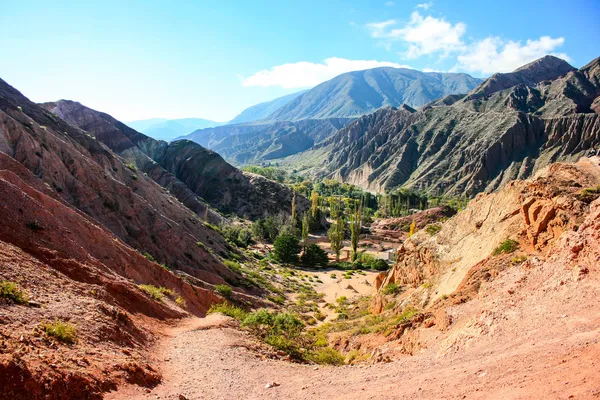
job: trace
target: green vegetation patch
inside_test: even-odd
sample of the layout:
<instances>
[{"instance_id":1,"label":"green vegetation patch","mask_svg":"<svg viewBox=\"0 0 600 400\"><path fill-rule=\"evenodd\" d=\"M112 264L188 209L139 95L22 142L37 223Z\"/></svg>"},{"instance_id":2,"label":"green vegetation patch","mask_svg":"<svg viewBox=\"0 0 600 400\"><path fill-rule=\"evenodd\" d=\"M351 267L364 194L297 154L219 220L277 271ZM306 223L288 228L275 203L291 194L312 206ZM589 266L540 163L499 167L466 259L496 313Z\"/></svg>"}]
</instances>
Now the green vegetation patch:
<instances>
[{"instance_id":1,"label":"green vegetation patch","mask_svg":"<svg viewBox=\"0 0 600 400\"><path fill-rule=\"evenodd\" d=\"M64 322L56 318L54 322L42 322L39 327L49 336L54 337L60 341L65 342L63 343L73 344L77 342L77 331L76 327L68 322Z\"/></svg>"},{"instance_id":2,"label":"green vegetation patch","mask_svg":"<svg viewBox=\"0 0 600 400\"><path fill-rule=\"evenodd\" d=\"M222 284L219 284L214 286L215 291L219 294L227 298L229 298L232 294L232 289L230 286Z\"/></svg>"},{"instance_id":3,"label":"green vegetation patch","mask_svg":"<svg viewBox=\"0 0 600 400\"><path fill-rule=\"evenodd\" d=\"M148 284L141 284L137 287L149 295L149 296L158 301L161 302L163 301L165 295L171 296L175 293L171 290L163 287L158 287Z\"/></svg>"},{"instance_id":4,"label":"green vegetation patch","mask_svg":"<svg viewBox=\"0 0 600 400\"><path fill-rule=\"evenodd\" d=\"M9 281L0 281L0 298L4 298L15 303L20 304L25 304L29 301L29 297L27 293L21 289L19 287L16 283Z\"/></svg>"},{"instance_id":5,"label":"green vegetation patch","mask_svg":"<svg viewBox=\"0 0 600 400\"><path fill-rule=\"evenodd\" d=\"M395 283L389 283L383 290L383 294L388 295L396 294L400 289L400 287Z\"/></svg>"},{"instance_id":6,"label":"green vegetation patch","mask_svg":"<svg viewBox=\"0 0 600 400\"><path fill-rule=\"evenodd\" d=\"M518 249L519 245L519 243L515 240L510 239L506 239L494 250L493 254L496 256L502 254L509 254L513 252Z\"/></svg>"}]
</instances>

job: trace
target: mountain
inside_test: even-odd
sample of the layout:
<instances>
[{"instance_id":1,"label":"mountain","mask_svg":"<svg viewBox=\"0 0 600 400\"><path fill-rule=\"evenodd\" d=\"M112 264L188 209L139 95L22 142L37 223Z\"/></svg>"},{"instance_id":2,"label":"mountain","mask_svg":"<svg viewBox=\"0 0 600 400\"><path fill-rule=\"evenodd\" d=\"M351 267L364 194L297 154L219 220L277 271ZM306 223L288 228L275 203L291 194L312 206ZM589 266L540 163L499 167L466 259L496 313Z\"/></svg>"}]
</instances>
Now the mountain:
<instances>
[{"instance_id":1,"label":"mountain","mask_svg":"<svg viewBox=\"0 0 600 400\"><path fill-rule=\"evenodd\" d=\"M481 80L462 73L449 73L421 72L416 70L401 68L382 67L367 70L350 72L338 76L311 89L297 97L270 115L267 120L292 121L310 118L314 119L333 118L355 118L372 112L380 108L405 104L414 107L420 107L432 101L452 94L467 93L480 84Z\"/></svg>"},{"instance_id":2,"label":"mountain","mask_svg":"<svg viewBox=\"0 0 600 400\"><path fill-rule=\"evenodd\" d=\"M37 226L51 237L39 249L33 244L36 239L21 235L13 223L3 217L4 224L9 224L15 235L1 236L18 247L32 247L34 251L44 253L45 249L65 249L68 257L89 252L102 264L109 254L93 237L106 237L108 242L115 240L130 253L132 249L141 253L147 253L160 262L209 283L224 283L224 278L233 279L237 275L226 268L216 254L227 254L229 246L221 236L206 226L197 214L173 197L151 178L116 154L89 132L72 125L29 100L0 79L0 168L9 176L11 196L28 198L27 203L4 203L6 215L18 215L32 226ZM87 228L80 231L74 227L81 224L94 226L98 234ZM122 266L121 276L128 268L122 256L117 264ZM198 247L197 242L206 243L204 248ZM90 126L98 126L97 121L90 121ZM50 225L62 230L52 232ZM69 255L68 249L80 249ZM53 258L50 252L43 259ZM92 241L86 243L88 232ZM69 234L60 234L64 230L70 230Z\"/></svg>"},{"instance_id":3,"label":"mountain","mask_svg":"<svg viewBox=\"0 0 600 400\"><path fill-rule=\"evenodd\" d=\"M245 164L261 162L284 157L301 152L324 140L352 120L343 118L332 118L319 120L308 119L294 122L287 121L266 123L256 122L248 124L228 125L214 128L210 128L196 131L184 137L191 140L213 150L229 160L237 164Z\"/></svg>"},{"instance_id":4,"label":"mountain","mask_svg":"<svg viewBox=\"0 0 600 400\"><path fill-rule=\"evenodd\" d=\"M207 128L222 125L222 123L199 118L168 119L156 118L151 119L132 121L126 123L128 126L155 139L160 140L170 141L177 137L185 135L199 129Z\"/></svg>"},{"instance_id":5,"label":"mountain","mask_svg":"<svg viewBox=\"0 0 600 400\"><path fill-rule=\"evenodd\" d=\"M305 92L307 91L304 90L281 97L270 101L257 104L248 108L243 111L233 119L226 124L230 125L244 123L255 121L263 120L283 106Z\"/></svg>"},{"instance_id":6,"label":"mountain","mask_svg":"<svg viewBox=\"0 0 600 400\"><path fill-rule=\"evenodd\" d=\"M267 214L290 213L292 193L289 188L259 176L243 172L224 161L220 155L189 140L182 140L169 143L153 139L127 126L107 114L96 111L72 101L61 100L57 102L43 104L43 107L70 123L90 133L97 139L149 177L170 191L184 204L190 209L202 215L205 213L204 201L223 213L236 215L253 219L261 217ZM298 209L306 209L309 203L306 199L299 197Z\"/></svg>"},{"instance_id":7,"label":"mountain","mask_svg":"<svg viewBox=\"0 0 600 400\"><path fill-rule=\"evenodd\" d=\"M554 56L548 55L523 66L512 72L508 73L497 73L493 75L469 94L467 100L484 97L507 88L519 85L534 86L542 81L555 79L558 76L563 75L575 69L565 61Z\"/></svg>"},{"instance_id":8,"label":"mountain","mask_svg":"<svg viewBox=\"0 0 600 400\"><path fill-rule=\"evenodd\" d=\"M600 146L600 118L597 107L600 101L600 58L578 70L553 57L545 57L510 74L494 75L466 96L454 96L431 103L418 111L405 106L398 108L386 108L365 116L346 126L323 143L297 157L311 159L310 152L327 153L327 160L317 169L320 174L359 185L369 190L382 191L404 186L439 194L472 195L482 191L491 191L514 179L525 179L552 162L577 159L589 151Z\"/></svg>"},{"instance_id":9,"label":"mountain","mask_svg":"<svg viewBox=\"0 0 600 400\"><path fill-rule=\"evenodd\" d=\"M381 108L406 104L417 107L451 94L468 93L482 81L466 74L444 73L427 73L409 69L384 67L342 74L309 90L292 94L266 103L259 104L246 110L228 124L220 127L197 130L182 138L192 140L217 152L235 164L244 164L261 162L296 154L318 144L339 129L356 118Z\"/></svg>"}]
</instances>

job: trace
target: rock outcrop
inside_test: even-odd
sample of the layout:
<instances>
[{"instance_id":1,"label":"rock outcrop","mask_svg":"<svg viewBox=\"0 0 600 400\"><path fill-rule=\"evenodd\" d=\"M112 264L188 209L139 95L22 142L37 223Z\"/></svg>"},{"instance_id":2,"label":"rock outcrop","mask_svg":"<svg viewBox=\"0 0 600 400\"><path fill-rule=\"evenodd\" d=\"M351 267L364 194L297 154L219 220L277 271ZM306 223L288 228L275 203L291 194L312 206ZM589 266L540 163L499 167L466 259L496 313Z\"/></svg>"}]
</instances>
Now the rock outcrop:
<instances>
[{"instance_id":1,"label":"rock outcrop","mask_svg":"<svg viewBox=\"0 0 600 400\"><path fill-rule=\"evenodd\" d=\"M391 283L416 288L424 284L433 287L435 294L429 300L454 293L471 280L473 273L495 263L494 251L507 239L518 241L523 251L549 257L562 250L576 254L586 248L595 249L597 245L590 242L595 236L588 237L565 249L564 244L565 237L578 236L582 226L595 225L595 203L600 195L600 157L583 159L575 164L554 164L540 171L533 180L512 182L498 192L478 195L465 209L443 224L438 234L432 236L422 230L406 240L398 250L396 263L378 287L384 287ZM503 259L500 263L504 268L511 263ZM583 262L596 262L594 257ZM502 270L497 265L491 269Z\"/></svg>"}]
</instances>

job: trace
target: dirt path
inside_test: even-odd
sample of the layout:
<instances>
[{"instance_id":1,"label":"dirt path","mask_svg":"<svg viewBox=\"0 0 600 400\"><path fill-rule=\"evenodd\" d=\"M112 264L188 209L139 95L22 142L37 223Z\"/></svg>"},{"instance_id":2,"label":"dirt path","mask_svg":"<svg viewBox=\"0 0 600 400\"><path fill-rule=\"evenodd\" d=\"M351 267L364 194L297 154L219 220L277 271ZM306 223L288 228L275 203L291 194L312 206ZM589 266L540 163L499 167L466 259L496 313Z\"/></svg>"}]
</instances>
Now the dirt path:
<instances>
[{"instance_id":1,"label":"dirt path","mask_svg":"<svg viewBox=\"0 0 600 400\"><path fill-rule=\"evenodd\" d=\"M599 363L600 349L600 329L574 335L560 344L525 340L519 343L502 343L494 347L484 346L439 358L430 350L416 356L403 358L392 363L369 366L316 367L260 358L253 350L253 341L248 335L229 326L229 318L213 315L203 319L191 319L172 331L171 336L160 342L155 356L160 360L165 382L150 391L130 385L108 395L107 399L181 399L224 399L396 399L400 398L447 399L487 399L491 398L514 399L546 398L550 399L593 398L600 396ZM264 388L268 382L278 382L280 387Z\"/></svg>"}]
</instances>

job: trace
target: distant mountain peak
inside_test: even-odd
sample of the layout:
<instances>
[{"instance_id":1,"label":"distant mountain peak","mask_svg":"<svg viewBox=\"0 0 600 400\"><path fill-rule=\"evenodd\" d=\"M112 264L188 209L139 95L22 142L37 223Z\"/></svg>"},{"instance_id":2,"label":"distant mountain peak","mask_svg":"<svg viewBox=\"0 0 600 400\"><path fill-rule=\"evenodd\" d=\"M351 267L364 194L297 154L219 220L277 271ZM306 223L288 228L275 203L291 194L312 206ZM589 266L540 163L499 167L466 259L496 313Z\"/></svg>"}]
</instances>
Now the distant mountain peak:
<instances>
[{"instance_id":1,"label":"distant mountain peak","mask_svg":"<svg viewBox=\"0 0 600 400\"><path fill-rule=\"evenodd\" d=\"M295 121L305 119L347 118L356 118L387 106L398 107L405 104L411 107L420 107L432 101L452 94L467 93L477 86L482 80L465 74L447 73L428 73L406 68L380 67L361 71L354 71L342 74L328 81L322 83L302 94L270 115L267 119L279 121Z\"/></svg>"},{"instance_id":2,"label":"distant mountain peak","mask_svg":"<svg viewBox=\"0 0 600 400\"><path fill-rule=\"evenodd\" d=\"M557 57L551 55L547 55L523 66L512 72L506 73L498 73L494 74L471 92L463 101L467 101L487 96L505 89L522 84L528 86L533 86L543 81L549 80L553 80L575 69L565 61Z\"/></svg>"},{"instance_id":3,"label":"distant mountain peak","mask_svg":"<svg viewBox=\"0 0 600 400\"><path fill-rule=\"evenodd\" d=\"M547 55L522 66L513 71L515 72L528 71L532 73L540 73L546 70L552 69L561 70L570 70L574 68L564 60L555 56L551 55Z\"/></svg>"}]
</instances>

